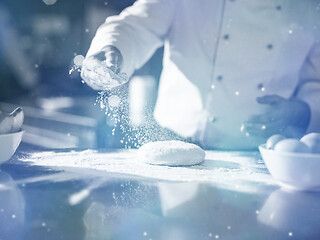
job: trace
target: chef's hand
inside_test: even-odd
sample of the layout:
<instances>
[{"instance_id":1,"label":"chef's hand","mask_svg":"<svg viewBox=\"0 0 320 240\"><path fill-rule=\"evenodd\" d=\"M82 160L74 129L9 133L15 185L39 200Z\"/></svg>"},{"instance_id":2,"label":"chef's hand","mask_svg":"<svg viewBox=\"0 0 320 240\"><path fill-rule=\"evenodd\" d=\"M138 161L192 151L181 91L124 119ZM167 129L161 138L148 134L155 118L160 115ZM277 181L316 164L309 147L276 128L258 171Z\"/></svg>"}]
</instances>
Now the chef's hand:
<instances>
[{"instance_id":1,"label":"chef's hand","mask_svg":"<svg viewBox=\"0 0 320 240\"><path fill-rule=\"evenodd\" d=\"M296 129L304 132L308 126L310 119L311 114L309 105L306 103L298 99L292 99L288 100L284 98L277 95L268 95L256 98L259 104L269 105L268 111L264 114L252 116L248 121L243 124L241 130L252 135L256 135L264 137L269 137L274 134L285 134L284 132L288 127L292 127L292 129Z\"/></svg>"},{"instance_id":2,"label":"chef's hand","mask_svg":"<svg viewBox=\"0 0 320 240\"><path fill-rule=\"evenodd\" d=\"M127 82L126 78L120 75L121 67L122 69L123 60L122 56L120 52L116 47L112 46L107 46L96 54L85 59L83 62L81 74L82 79L92 88L95 90L108 90L123 84Z\"/></svg>"}]
</instances>

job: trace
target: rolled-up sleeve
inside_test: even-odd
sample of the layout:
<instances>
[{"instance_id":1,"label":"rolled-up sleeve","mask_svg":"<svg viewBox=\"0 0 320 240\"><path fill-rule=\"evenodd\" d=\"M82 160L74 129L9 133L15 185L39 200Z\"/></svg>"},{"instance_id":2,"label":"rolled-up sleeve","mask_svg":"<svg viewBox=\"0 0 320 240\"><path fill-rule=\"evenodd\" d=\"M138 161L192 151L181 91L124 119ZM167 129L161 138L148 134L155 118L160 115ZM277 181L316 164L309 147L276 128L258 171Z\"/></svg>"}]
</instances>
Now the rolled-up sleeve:
<instances>
[{"instance_id":1,"label":"rolled-up sleeve","mask_svg":"<svg viewBox=\"0 0 320 240\"><path fill-rule=\"evenodd\" d=\"M302 100L308 103L310 107L311 111L311 118L309 126L307 130L308 133L313 132L320 132L320 43L318 42L313 45L310 51L308 56L301 70L300 77L300 85L297 93L297 97Z\"/></svg>"},{"instance_id":2,"label":"rolled-up sleeve","mask_svg":"<svg viewBox=\"0 0 320 240\"><path fill-rule=\"evenodd\" d=\"M107 18L105 22L99 27L95 36L93 39L87 55L90 56L100 51L104 47L108 45L113 45L119 49L124 59L123 67L122 71L131 76L134 70L142 66L152 55L156 49L163 45L164 39L169 30L173 20L175 10L176 0L139 0L131 6L122 11L120 15Z\"/></svg>"}]
</instances>

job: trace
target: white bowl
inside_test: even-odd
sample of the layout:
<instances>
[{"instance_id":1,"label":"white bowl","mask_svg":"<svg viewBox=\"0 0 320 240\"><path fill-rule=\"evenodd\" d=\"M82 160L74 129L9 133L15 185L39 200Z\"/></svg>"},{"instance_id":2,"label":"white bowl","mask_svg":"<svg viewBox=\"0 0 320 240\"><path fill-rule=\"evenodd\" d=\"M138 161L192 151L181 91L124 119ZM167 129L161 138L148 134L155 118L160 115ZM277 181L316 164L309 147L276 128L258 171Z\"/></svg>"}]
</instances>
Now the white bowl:
<instances>
[{"instance_id":1,"label":"white bowl","mask_svg":"<svg viewBox=\"0 0 320 240\"><path fill-rule=\"evenodd\" d=\"M303 153L281 152L276 152L273 150L266 149L265 144L259 146L260 153L270 173L274 178L278 180L281 185L287 188L290 188L294 190L320 190L320 154Z\"/></svg>"},{"instance_id":2,"label":"white bowl","mask_svg":"<svg viewBox=\"0 0 320 240\"><path fill-rule=\"evenodd\" d=\"M0 164L4 162L9 160L13 155L18 147L21 141L24 131L21 131L19 132L7 134L0 134Z\"/></svg>"}]
</instances>

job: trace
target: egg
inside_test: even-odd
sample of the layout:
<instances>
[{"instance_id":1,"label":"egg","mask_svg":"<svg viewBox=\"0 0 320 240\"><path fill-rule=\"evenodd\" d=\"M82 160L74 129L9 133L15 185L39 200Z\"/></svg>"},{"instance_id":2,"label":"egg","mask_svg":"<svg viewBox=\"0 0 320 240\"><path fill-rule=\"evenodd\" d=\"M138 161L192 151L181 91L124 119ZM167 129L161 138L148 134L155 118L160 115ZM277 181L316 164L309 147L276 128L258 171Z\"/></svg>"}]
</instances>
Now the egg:
<instances>
[{"instance_id":1,"label":"egg","mask_svg":"<svg viewBox=\"0 0 320 240\"><path fill-rule=\"evenodd\" d=\"M11 113L0 112L0 134L4 134L13 133L20 131L23 124L24 118L24 114L22 108L18 107L20 108L17 108Z\"/></svg>"},{"instance_id":2,"label":"egg","mask_svg":"<svg viewBox=\"0 0 320 240\"><path fill-rule=\"evenodd\" d=\"M22 108L19 107L17 108L11 113L9 114L13 116L13 127L11 131L14 132L16 132L20 131L24 121L24 113L22 109Z\"/></svg>"},{"instance_id":3,"label":"egg","mask_svg":"<svg viewBox=\"0 0 320 240\"><path fill-rule=\"evenodd\" d=\"M298 140L300 139L296 139L290 138L292 139L286 139L282 140L275 145L274 150L278 152L287 152L304 153L310 153L310 148L304 143L300 141Z\"/></svg>"},{"instance_id":4,"label":"egg","mask_svg":"<svg viewBox=\"0 0 320 240\"><path fill-rule=\"evenodd\" d=\"M300 141L304 143L310 148L312 153L316 153L320 154L320 133L311 133L309 134L308 134L303 137L302 137Z\"/></svg>"},{"instance_id":5,"label":"egg","mask_svg":"<svg viewBox=\"0 0 320 240\"><path fill-rule=\"evenodd\" d=\"M285 137L279 134L277 134L272 136L267 140L266 144L266 148L269 149L274 149L275 145L282 140L286 139L285 138Z\"/></svg>"}]
</instances>

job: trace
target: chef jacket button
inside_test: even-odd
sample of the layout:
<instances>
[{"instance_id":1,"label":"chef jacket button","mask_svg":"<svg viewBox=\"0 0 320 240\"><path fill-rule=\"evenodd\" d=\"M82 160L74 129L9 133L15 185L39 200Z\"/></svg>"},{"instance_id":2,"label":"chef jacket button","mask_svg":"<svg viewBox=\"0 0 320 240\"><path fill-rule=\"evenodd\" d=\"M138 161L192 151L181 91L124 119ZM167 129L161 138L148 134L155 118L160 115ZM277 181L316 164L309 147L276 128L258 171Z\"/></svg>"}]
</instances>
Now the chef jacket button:
<instances>
[{"instance_id":1,"label":"chef jacket button","mask_svg":"<svg viewBox=\"0 0 320 240\"><path fill-rule=\"evenodd\" d=\"M282 10L282 6L281 5L277 5L279 6L276 6L276 8L278 11Z\"/></svg>"},{"instance_id":2,"label":"chef jacket button","mask_svg":"<svg viewBox=\"0 0 320 240\"><path fill-rule=\"evenodd\" d=\"M265 91L265 88L263 84L261 83L260 82L257 86L257 88L261 91Z\"/></svg>"},{"instance_id":3,"label":"chef jacket button","mask_svg":"<svg viewBox=\"0 0 320 240\"><path fill-rule=\"evenodd\" d=\"M272 44L268 44L267 46L267 50L268 48L269 50L273 49L273 45Z\"/></svg>"},{"instance_id":4,"label":"chef jacket button","mask_svg":"<svg viewBox=\"0 0 320 240\"><path fill-rule=\"evenodd\" d=\"M218 81L222 81L223 77L224 76L219 75L217 78Z\"/></svg>"},{"instance_id":5,"label":"chef jacket button","mask_svg":"<svg viewBox=\"0 0 320 240\"><path fill-rule=\"evenodd\" d=\"M211 117L210 116L208 120L213 123L217 120L216 117L212 116Z\"/></svg>"},{"instance_id":6,"label":"chef jacket button","mask_svg":"<svg viewBox=\"0 0 320 240\"><path fill-rule=\"evenodd\" d=\"M229 34L225 34L223 37L224 40L229 40Z\"/></svg>"}]
</instances>

